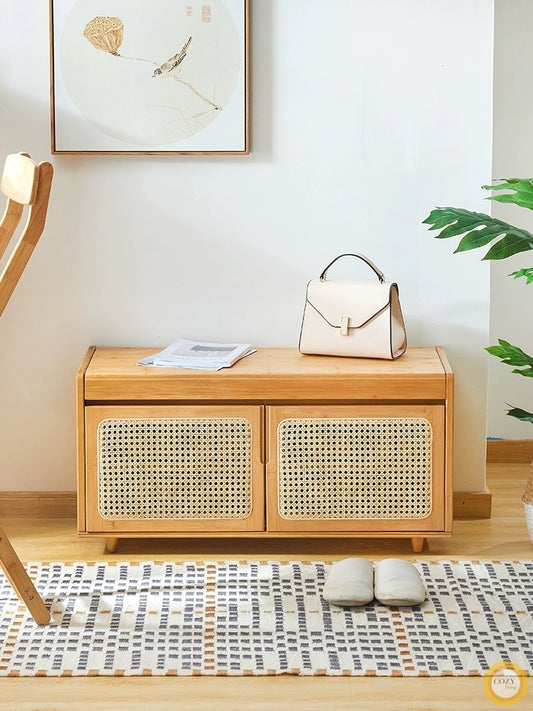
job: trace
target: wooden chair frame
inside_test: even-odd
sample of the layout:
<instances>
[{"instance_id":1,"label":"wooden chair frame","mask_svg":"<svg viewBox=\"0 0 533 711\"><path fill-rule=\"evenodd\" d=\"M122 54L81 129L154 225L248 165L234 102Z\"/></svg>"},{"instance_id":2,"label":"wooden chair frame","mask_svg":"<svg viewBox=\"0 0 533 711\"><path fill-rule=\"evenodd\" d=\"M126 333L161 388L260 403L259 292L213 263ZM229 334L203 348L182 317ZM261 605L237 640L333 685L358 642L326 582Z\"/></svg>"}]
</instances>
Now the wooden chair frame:
<instances>
[{"instance_id":1,"label":"wooden chair frame","mask_svg":"<svg viewBox=\"0 0 533 711\"><path fill-rule=\"evenodd\" d=\"M25 207L27 207L27 221L0 277L0 315L2 314L43 231L45 222L53 174L53 166L47 162L37 164L25 153L7 155L0 184L0 190L7 198L6 208L0 224L0 260L3 256L20 223ZM50 622L50 613L34 586L30 578L12 546L4 530L0 526L0 564L7 578L20 599L26 604L31 615L40 626Z\"/></svg>"}]
</instances>

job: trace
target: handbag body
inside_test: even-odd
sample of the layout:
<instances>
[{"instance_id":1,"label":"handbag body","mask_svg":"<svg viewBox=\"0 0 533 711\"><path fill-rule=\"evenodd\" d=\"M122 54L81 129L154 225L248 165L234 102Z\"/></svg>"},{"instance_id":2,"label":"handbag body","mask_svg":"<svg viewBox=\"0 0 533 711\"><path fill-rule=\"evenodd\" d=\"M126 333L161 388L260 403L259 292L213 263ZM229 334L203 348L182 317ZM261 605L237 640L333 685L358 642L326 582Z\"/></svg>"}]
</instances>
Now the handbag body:
<instances>
[{"instance_id":1,"label":"handbag body","mask_svg":"<svg viewBox=\"0 0 533 711\"><path fill-rule=\"evenodd\" d=\"M406 331L400 304L398 284L386 281L383 273L368 259L361 254L347 253L338 256L328 264L318 279L308 282L299 342L299 349L301 353L368 358L396 359L404 353L407 347ZM376 273L377 281L362 281L328 280L326 276L329 269L335 262L344 257L355 257L363 260Z\"/></svg>"}]
</instances>

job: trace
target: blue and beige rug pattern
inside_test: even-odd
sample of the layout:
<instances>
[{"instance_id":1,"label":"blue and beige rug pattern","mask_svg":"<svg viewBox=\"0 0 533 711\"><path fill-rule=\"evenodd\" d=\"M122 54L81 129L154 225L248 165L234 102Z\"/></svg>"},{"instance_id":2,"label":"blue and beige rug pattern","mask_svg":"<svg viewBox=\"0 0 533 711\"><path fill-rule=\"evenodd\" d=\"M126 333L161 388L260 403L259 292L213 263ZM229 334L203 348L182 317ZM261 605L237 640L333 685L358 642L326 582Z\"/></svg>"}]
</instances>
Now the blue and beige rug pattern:
<instances>
[{"instance_id":1,"label":"blue and beige rug pattern","mask_svg":"<svg viewBox=\"0 0 533 711\"><path fill-rule=\"evenodd\" d=\"M53 676L274 675L401 676L481 676L495 663L508 659L533 675L533 561L416 561L428 593L423 605L405 608L385 606L375 601L361 608L342 608L329 605L320 595L330 564L319 562L228 561L220 562L168 562L30 563L26 567L53 616L50 626L37 626L0 571L0 676Z\"/></svg>"}]
</instances>

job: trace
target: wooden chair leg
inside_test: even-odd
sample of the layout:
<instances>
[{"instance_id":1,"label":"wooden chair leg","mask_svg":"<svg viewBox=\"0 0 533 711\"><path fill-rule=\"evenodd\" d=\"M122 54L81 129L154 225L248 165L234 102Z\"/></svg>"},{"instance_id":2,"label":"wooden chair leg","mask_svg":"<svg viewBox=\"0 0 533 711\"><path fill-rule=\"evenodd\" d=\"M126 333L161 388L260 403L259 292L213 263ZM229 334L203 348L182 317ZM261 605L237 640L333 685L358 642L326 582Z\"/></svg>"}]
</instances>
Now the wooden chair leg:
<instances>
[{"instance_id":1,"label":"wooden chair leg","mask_svg":"<svg viewBox=\"0 0 533 711\"><path fill-rule=\"evenodd\" d=\"M22 602L24 602L33 618L38 625L47 625L50 621L50 613L36 589L2 528L0 526L0 564L8 580Z\"/></svg>"}]
</instances>

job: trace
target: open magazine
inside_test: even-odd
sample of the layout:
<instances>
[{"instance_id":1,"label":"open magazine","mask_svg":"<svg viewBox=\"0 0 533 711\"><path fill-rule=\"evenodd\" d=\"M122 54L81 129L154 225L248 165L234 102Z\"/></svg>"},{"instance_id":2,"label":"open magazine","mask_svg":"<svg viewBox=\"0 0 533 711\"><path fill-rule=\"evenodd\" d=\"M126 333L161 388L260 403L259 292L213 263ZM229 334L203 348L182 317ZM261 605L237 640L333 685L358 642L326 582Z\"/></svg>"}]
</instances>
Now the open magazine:
<instances>
[{"instance_id":1,"label":"open magazine","mask_svg":"<svg viewBox=\"0 0 533 711\"><path fill-rule=\"evenodd\" d=\"M240 359L255 352L251 345L239 343L235 344L202 342L183 339L178 339L163 350L140 360L139 365L166 367L191 368L211 370L218 370L232 365Z\"/></svg>"}]
</instances>

